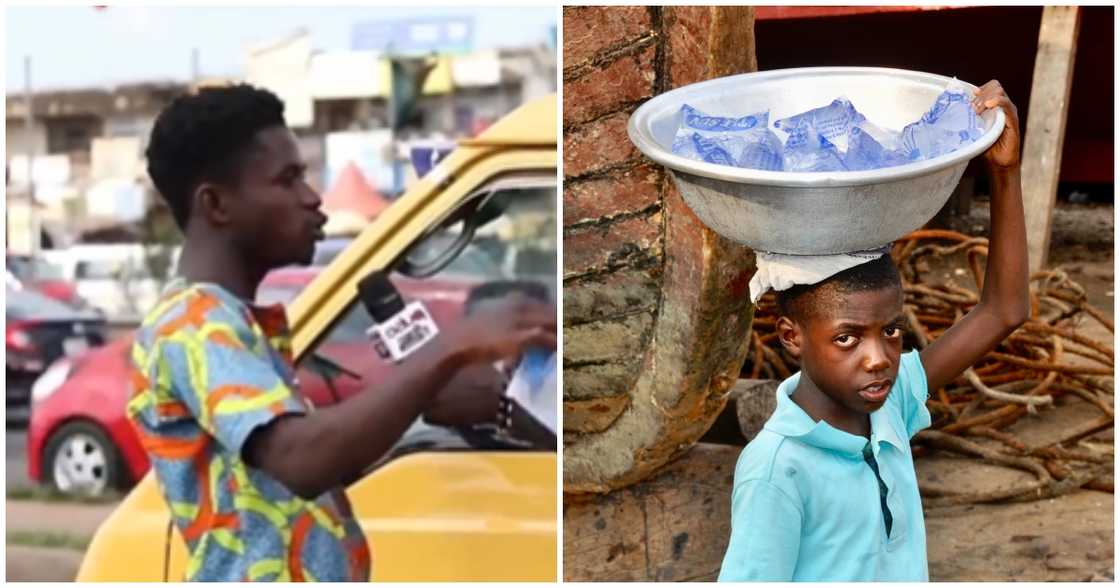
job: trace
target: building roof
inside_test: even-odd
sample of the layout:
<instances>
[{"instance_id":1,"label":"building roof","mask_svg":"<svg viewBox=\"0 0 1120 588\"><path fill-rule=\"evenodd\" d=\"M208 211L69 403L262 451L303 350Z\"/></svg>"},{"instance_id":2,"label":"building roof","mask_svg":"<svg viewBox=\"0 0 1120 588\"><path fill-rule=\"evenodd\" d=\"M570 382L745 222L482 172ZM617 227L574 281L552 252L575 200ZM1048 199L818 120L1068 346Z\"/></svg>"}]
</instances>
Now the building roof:
<instances>
[{"instance_id":1,"label":"building roof","mask_svg":"<svg viewBox=\"0 0 1120 588\"><path fill-rule=\"evenodd\" d=\"M323 196L323 210L328 214L346 211L356 213L370 221L391 204L384 198L377 190L370 185L358 167L351 161L344 167L334 184Z\"/></svg>"},{"instance_id":2,"label":"building roof","mask_svg":"<svg viewBox=\"0 0 1120 588\"><path fill-rule=\"evenodd\" d=\"M99 88L89 88L46 90L36 91L33 99L35 117L86 116L104 117L113 114L156 113L177 96L189 90L186 84L175 82L139 82L119 85L111 89ZM6 118L10 120L26 118L26 97L22 92L6 95Z\"/></svg>"}]
</instances>

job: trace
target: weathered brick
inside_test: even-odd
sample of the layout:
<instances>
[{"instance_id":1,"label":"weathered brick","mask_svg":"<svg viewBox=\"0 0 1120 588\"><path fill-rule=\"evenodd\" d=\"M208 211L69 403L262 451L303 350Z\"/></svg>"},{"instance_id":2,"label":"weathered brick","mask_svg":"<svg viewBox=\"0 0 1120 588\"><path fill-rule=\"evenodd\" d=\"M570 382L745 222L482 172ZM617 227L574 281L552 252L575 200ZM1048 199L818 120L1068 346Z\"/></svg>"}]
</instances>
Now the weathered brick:
<instances>
[{"instance_id":1,"label":"weathered brick","mask_svg":"<svg viewBox=\"0 0 1120 588\"><path fill-rule=\"evenodd\" d=\"M655 47L651 45L636 53L619 57L610 63L591 68L586 74L577 79L565 82L563 106L563 119L565 128L615 110L624 105L652 96L656 74L654 66Z\"/></svg>"},{"instance_id":2,"label":"weathered brick","mask_svg":"<svg viewBox=\"0 0 1120 588\"><path fill-rule=\"evenodd\" d=\"M727 549L727 543L723 538L730 535L731 503L728 484L732 484L739 448L726 445L700 444L654 477L633 495L641 493L642 511L645 515L645 533L650 575L642 580L654 582L691 582L716 580L719 566Z\"/></svg>"},{"instance_id":3,"label":"weathered brick","mask_svg":"<svg viewBox=\"0 0 1120 588\"><path fill-rule=\"evenodd\" d=\"M570 500L566 495L563 504L564 582L593 582L608 578L614 582L647 580L650 576L646 568L645 523L642 501L632 499L620 500L616 494L604 494L585 501ZM570 436L565 434L565 443ZM727 498L729 510L731 500ZM730 519L729 511L725 518ZM565 461L566 475L568 466Z\"/></svg>"},{"instance_id":4,"label":"weathered brick","mask_svg":"<svg viewBox=\"0 0 1120 588\"><path fill-rule=\"evenodd\" d=\"M709 79L757 70L757 61L751 32L754 23L753 8L744 6L704 7L689 7L680 6L666 8L668 69L669 75L669 87L675 88Z\"/></svg>"},{"instance_id":5,"label":"weathered brick","mask_svg":"<svg viewBox=\"0 0 1120 588\"><path fill-rule=\"evenodd\" d=\"M563 318L565 325L582 323L616 316L639 309L647 309L655 307L659 298L660 284L660 267L647 269L625 269L597 276L564 286L563 307Z\"/></svg>"},{"instance_id":6,"label":"weathered brick","mask_svg":"<svg viewBox=\"0 0 1120 588\"><path fill-rule=\"evenodd\" d=\"M726 549L730 530L733 477L741 447L702 443L646 480L642 486L584 496L564 495L563 512L563 580L567 583L589 582L662 581L710 582L716 580ZM565 476L572 462L565 456ZM580 466L594 465L593 458Z\"/></svg>"},{"instance_id":7,"label":"weathered brick","mask_svg":"<svg viewBox=\"0 0 1120 588\"><path fill-rule=\"evenodd\" d=\"M579 230L563 238L564 258L564 275L569 276L582 274L594 270L625 266L634 261L660 255L660 229L661 217L659 212L651 215L624 219L620 221Z\"/></svg>"},{"instance_id":8,"label":"weathered brick","mask_svg":"<svg viewBox=\"0 0 1120 588\"><path fill-rule=\"evenodd\" d=\"M674 88L706 79L710 54L709 39L713 8L693 6L675 6L666 8L667 14L668 63L669 81Z\"/></svg>"},{"instance_id":9,"label":"weathered brick","mask_svg":"<svg viewBox=\"0 0 1120 588\"><path fill-rule=\"evenodd\" d=\"M650 33L651 29L650 9L643 6L615 6L605 7L581 6L579 7L563 7L563 63L565 70L582 64L603 50L623 47Z\"/></svg>"},{"instance_id":10,"label":"weathered brick","mask_svg":"<svg viewBox=\"0 0 1120 588\"><path fill-rule=\"evenodd\" d=\"M611 321L603 321L564 328L564 347L563 356L565 362L610 362L634 357L636 351L642 349L642 343L652 324L653 312L646 312Z\"/></svg>"},{"instance_id":11,"label":"weathered brick","mask_svg":"<svg viewBox=\"0 0 1120 588\"><path fill-rule=\"evenodd\" d=\"M620 396L626 396L635 383L640 370L642 358L641 353L635 353L631 356L608 363L591 364L565 368L563 382L563 397L565 402Z\"/></svg>"},{"instance_id":12,"label":"weathered brick","mask_svg":"<svg viewBox=\"0 0 1120 588\"><path fill-rule=\"evenodd\" d=\"M660 167L642 158L625 135L631 104L645 99L645 79L634 71L652 47L655 57L648 65L653 91L749 70L754 57L750 7L623 7L566 9L565 13L565 133L564 154L565 188L564 274L565 278L564 381L565 420L573 419L563 432L565 492L604 492L640 481L695 443L724 405L725 395L745 356L749 317L744 300L753 265L742 253L704 228L672 190L650 190L647 167L661 172L662 181L669 183ZM623 545L610 531L610 515L565 535L565 578L595 577L633 565L633 574L613 574L613 579L687 579L698 575L675 565L678 552L691 562L692 542L682 549L676 540L648 545ZM642 20L624 24L607 16L629 17L626 10L642 10L659 25L655 35L627 36ZM650 389L634 387L642 373L658 383ZM601 570L590 562L601 562L606 545L612 552ZM644 550L647 558L627 559L627 552ZM614 22L607 31L598 31L596 22ZM655 441L648 441L647 431L658 431ZM660 410L648 411L652 399Z\"/></svg>"},{"instance_id":13,"label":"weathered brick","mask_svg":"<svg viewBox=\"0 0 1120 588\"><path fill-rule=\"evenodd\" d=\"M587 180L577 180L565 183L563 195L563 221L565 226L580 222L613 216L623 213L643 210L659 202L659 188L663 172L660 166L642 165L635 168L616 172L604 177Z\"/></svg>"},{"instance_id":14,"label":"weathered brick","mask_svg":"<svg viewBox=\"0 0 1120 588\"><path fill-rule=\"evenodd\" d=\"M630 112L620 112L587 124L564 133L564 173L566 178L581 176L614 165L618 165L637 158L639 153L628 138L626 128Z\"/></svg>"},{"instance_id":15,"label":"weathered brick","mask_svg":"<svg viewBox=\"0 0 1120 588\"><path fill-rule=\"evenodd\" d=\"M564 402L563 431L571 433L589 433L600 432L607 429L623 412L630 402L629 396L625 395L610 397Z\"/></svg>"}]
</instances>

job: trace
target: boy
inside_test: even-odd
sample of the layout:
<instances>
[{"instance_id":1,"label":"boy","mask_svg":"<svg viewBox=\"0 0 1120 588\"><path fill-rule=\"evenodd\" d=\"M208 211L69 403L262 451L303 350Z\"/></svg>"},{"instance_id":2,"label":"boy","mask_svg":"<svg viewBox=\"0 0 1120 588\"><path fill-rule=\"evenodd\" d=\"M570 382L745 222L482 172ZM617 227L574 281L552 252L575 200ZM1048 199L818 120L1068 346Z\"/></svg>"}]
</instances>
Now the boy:
<instances>
[{"instance_id":1,"label":"boy","mask_svg":"<svg viewBox=\"0 0 1120 588\"><path fill-rule=\"evenodd\" d=\"M909 439L931 423L925 404L929 392L950 382L1015 330L1029 315L1027 252L1019 168L1019 133L1017 111L996 80L982 86L972 101L974 109L1003 108L1007 123L998 141L984 154L992 174L990 251L980 303L927 348L902 354L903 300L900 277L889 256L880 257L809 286L799 286L777 293L781 314L777 324L781 344L800 361L802 370L779 385L777 408L759 435L747 445L737 463L733 490L731 536L719 580L818 581L927 581L928 573L924 523Z\"/></svg>"},{"instance_id":2,"label":"boy","mask_svg":"<svg viewBox=\"0 0 1120 588\"><path fill-rule=\"evenodd\" d=\"M341 403L311 412L295 381L289 330L283 306L259 307L251 303L261 279L273 268L310 262L326 218L320 211L321 199L304 181L305 166L283 117L283 104L272 93L243 84L178 98L157 117L147 152L149 173L185 236L177 279L137 330L133 352L133 392L127 412L149 456L163 496L190 553L185 579L216 581L364 581L370 577L370 551L341 488L384 454L421 413L453 419L476 411L485 396L473 388L453 384L468 366L517 357L527 347L555 348L555 307L528 300L480 313L451 325L394 370L393 375Z\"/></svg>"}]
</instances>

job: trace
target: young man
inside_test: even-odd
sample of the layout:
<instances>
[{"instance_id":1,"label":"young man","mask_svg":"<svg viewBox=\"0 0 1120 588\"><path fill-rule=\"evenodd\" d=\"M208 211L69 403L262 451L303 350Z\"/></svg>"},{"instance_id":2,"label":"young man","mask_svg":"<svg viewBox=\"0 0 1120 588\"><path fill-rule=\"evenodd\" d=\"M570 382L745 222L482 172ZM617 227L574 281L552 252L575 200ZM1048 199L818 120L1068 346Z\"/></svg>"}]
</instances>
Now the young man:
<instances>
[{"instance_id":1,"label":"young man","mask_svg":"<svg viewBox=\"0 0 1120 588\"><path fill-rule=\"evenodd\" d=\"M924 522L909 440L918 431L931 423L925 404L929 392L947 384L1013 332L1029 315L1027 253L1019 169L1019 133L1017 111L996 80L981 87L972 103L977 111L997 107L1004 110L1007 123L999 139L985 154L993 178L990 251L980 303L925 350L901 354L903 298L899 274L888 256L851 268L822 282L778 292L781 315L777 324L781 344L800 360L802 370L781 383L778 390L778 406L760 434L744 450L736 467L732 501L732 534L719 580L824 581L928 581Z\"/></svg>"},{"instance_id":2,"label":"young man","mask_svg":"<svg viewBox=\"0 0 1120 588\"><path fill-rule=\"evenodd\" d=\"M312 412L295 384L289 333L283 307L258 307L250 303L263 276L274 267L309 263L324 222L320 198L304 181L305 166L283 118L283 104L270 92L239 84L176 99L156 120L147 152L149 173L185 235L177 279L141 324L133 347L134 391L127 411L150 457L162 493L190 552L186 579L221 581L285 580L356 581L370 578L370 552L341 487L384 453L422 412L455 415L472 409L475 391L444 385L464 367L518 356L527 346L555 347L555 307L527 301L467 318L447 329L397 368L391 377L342 403Z\"/></svg>"}]
</instances>

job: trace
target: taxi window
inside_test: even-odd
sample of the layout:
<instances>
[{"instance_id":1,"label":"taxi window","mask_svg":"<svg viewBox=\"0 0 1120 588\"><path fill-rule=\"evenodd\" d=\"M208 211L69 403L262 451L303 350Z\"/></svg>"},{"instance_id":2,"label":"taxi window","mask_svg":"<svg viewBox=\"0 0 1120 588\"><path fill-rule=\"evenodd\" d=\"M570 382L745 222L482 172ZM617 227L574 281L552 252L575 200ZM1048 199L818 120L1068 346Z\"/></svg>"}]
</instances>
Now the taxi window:
<instances>
[{"instance_id":1,"label":"taxi window","mask_svg":"<svg viewBox=\"0 0 1120 588\"><path fill-rule=\"evenodd\" d=\"M486 198L501 197L501 206L487 212L493 217L474 229L473 236L451 261L427 276L394 271L389 277L405 302L421 301L442 329L454 324L479 305L506 292L517 291L556 304L557 294L556 187L508 187ZM302 357L299 366L300 390L316 404L334 404L390 378L395 365L377 355L367 333L374 322L357 298ZM496 438L493 427L449 428L429 424L418 418L390 452L389 458L414 451L469 449L500 450L526 449L515 440ZM420 267L440 258L458 238L461 227L451 223L431 230L408 251L406 257ZM551 401L551 422L555 422L555 400Z\"/></svg>"}]
</instances>

